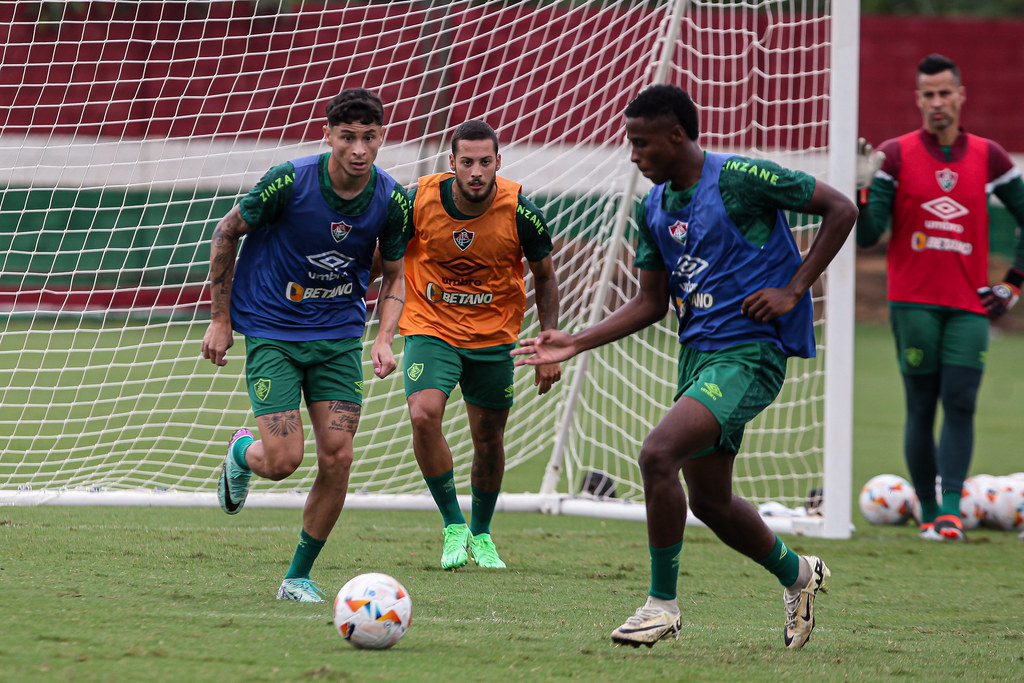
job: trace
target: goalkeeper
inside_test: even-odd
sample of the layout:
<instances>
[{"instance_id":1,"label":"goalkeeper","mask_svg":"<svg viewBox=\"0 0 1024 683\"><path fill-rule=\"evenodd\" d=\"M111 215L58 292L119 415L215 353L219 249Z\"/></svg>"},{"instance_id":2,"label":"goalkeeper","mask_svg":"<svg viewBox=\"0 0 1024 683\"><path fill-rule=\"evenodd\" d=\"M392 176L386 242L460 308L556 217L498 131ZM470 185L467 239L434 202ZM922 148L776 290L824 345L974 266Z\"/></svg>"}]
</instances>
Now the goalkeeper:
<instances>
[{"instance_id":1,"label":"goalkeeper","mask_svg":"<svg viewBox=\"0 0 1024 683\"><path fill-rule=\"evenodd\" d=\"M814 357L813 310L809 290L845 242L856 219L856 205L835 189L802 172L787 170L773 163L724 154L707 153L698 145L699 127L697 108L687 93L675 86L655 85L641 92L625 109L625 127L633 164L655 185L637 208L639 232L635 262L639 272L639 293L601 323L573 334L545 330L534 339L523 339L513 355L535 355L517 360L517 365L558 362L628 335L662 320L671 300L679 321L678 399L643 442L638 461L643 480L651 571L648 602L610 634L614 643L651 646L662 638L679 633L682 624L676 593L688 501L678 475L686 480L690 510L727 545L760 564L784 586L786 647L797 649L806 643L814 626L813 600L830 572L820 558L793 553L767 526L754 507L732 491L732 470L746 424L773 401L783 385L788 356ZM822 215L822 222L804 260L785 217L785 210Z\"/></svg>"},{"instance_id":2,"label":"goalkeeper","mask_svg":"<svg viewBox=\"0 0 1024 683\"><path fill-rule=\"evenodd\" d=\"M505 463L504 430L513 400L513 361L509 353L519 334L526 307L523 257L533 274L535 301L541 329L556 329L559 315L558 283L551 256L553 241L540 211L521 194L521 185L496 175L502 165L495 131L483 121L467 121L456 128L448 161L452 172L422 176L412 194L414 227L404 262L408 299L398 328L406 339L404 353L404 384L412 427L414 455L444 522L441 568L453 570L466 565L471 557L480 568L505 569L491 537L490 526L503 478ZM452 455L441 428L447 400L457 384L461 386L474 450L471 475L471 518L467 525L457 499ZM542 395L562 376L559 363L537 366L534 383Z\"/></svg>"},{"instance_id":3,"label":"goalkeeper","mask_svg":"<svg viewBox=\"0 0 1024 683\"><path fill-rule=\"evenodd\" d=\"M347 89L329 102L323 132L329 151L277 165L216 225L211 246L211 321L202 343L202 355L217 365L225 365L233 329L245 335L247 384L260 439L255 440L249 429L239 429L230 440L218 487L219 504L227 514L237 514L245 502L252 473L277 482L289 476L302 464L305 438L299 410L303 392L315 436L317 473L305 503L299 543L277 594L278 599L322 603L324 594L310 578L310 570L337 521L345 501L362 398L362 339L366 315L365 294L376 247L383 254L383 279L377 306L381 323L370 353L376 377L385 377L397 367L391 346L404 300L403 256L409 229L409 199L404 189L374 163L383 138L384 109L380 98L365 89ZM244 238L236 267L237 243Z\"/></svg>"},{"instance_id":4,"label":"goalkeeper","mask_svg":"<svg viewBox=\"0 0 1024 683\"><path fill-rule=\"evenodd\" d=\"M920 537L932 540L966 540L959 513L962 484L969 472L973 449L975 408L988 348L989 319L998 319L1016 302L1024 276L1024 235L1019 235L1013 265L1000 285L988 286L989 223L988 194L994 191L1019 224L1024 227L1024 184L1006 152L996 142L964 132L960 125L960 112L966 96L957 65L945 57L933 53L918 63L915 97L923 119L922 128L883 143L876 152L862 142L858 186L870 188L862 202L856 233L859 247L875 245L891 220L892 233L887 246L889 308L904 388L907 417L904 434L904 459L921 505ZM941 401L944 417L937 446L934 434L937 407ZM936 496L935 475L941 477L941 499Z\"/></svg>"}]
</instances>

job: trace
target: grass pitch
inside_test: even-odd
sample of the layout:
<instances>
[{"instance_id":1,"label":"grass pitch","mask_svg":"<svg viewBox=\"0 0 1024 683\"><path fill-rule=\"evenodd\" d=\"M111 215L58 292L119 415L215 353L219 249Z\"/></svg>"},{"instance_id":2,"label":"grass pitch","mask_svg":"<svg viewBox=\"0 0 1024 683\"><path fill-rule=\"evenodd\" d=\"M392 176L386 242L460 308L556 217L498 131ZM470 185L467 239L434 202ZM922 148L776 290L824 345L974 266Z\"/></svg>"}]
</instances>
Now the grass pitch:
<instances>
[{"instance_id":1,"label":"grass pitch","mask_svg":"<svg viewBox=\"0 0 1024 683\"><path fill-rule=\"evenodd\" d=\"M438 513L345 511L313 574L331 596L350 577L369 570L391 572L410 590L414 604L411 630L392 651L357 651L333 631L330 606L279 602L273 597L298 539L299 511L254 509L230 518L216 509L6 507L0 513L0 681L363 681L368 680L689 681L872 680L989 681L1024 680L1024 581L1023 542L1013 533L979 529L962 546L919 541L912 527L870 527L853 511L857 532L847 541L786 537L794 551L822 555L834 574L816 605L817 628L805 649L792 653L783 647L781 586L759 566L723 546L707 529L688 529L679 585L684 628L680 639L638 649L611 646L609 633L644 601L649 575L645 527L640 523L520 513L498 514L492 529L508 571L468 568L452 573L438 569L441 535ZM887 329L861 327L857 339L853 492L874 473L906 474L901 455L902 395ZM1019 456L1019 407L1024 389L1024 337L995 337L978 413L975 471L1001 475L1024 468ZM534 490L540 475L519 468L506 490Z\"/></svg>"}]
</instances>

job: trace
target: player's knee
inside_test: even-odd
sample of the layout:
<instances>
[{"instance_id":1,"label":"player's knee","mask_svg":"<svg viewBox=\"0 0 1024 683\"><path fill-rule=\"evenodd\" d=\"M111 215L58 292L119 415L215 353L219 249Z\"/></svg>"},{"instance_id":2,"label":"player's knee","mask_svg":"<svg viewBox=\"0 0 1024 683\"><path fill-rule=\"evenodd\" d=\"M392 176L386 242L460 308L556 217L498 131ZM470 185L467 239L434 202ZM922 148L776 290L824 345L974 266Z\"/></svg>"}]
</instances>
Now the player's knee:
<instances>
[{"instance_id":1,"label":"player's knee","mask_svg":"<svg viewBox=\"0 0 1024 683\"><path fill-rule=\"evenodd\" d=\"M713 529L719 521L726 519L728 515L729 501L723 501L704 494L698 489L689 489L688 505L692 514Z\"/></svg>"},{"instance_id":2,"label":"player's knee","mask_svg":"<svg viewBox=\"0 0 1024 683\"><path fill-rule=\"evenodd\" d=\"M301 464L303 457L302 442L298 446L287 444L273 448L267 448L264 441L265 451L265 464L261 476L274 481L279 481L286 478L296 471Z\"/></svg>"},{"instance_id":3,"label":"player's knee","mask_svg":"<svg viewBox=\"0 0 1024 683\"><path fill-rule=\"evenodd\" d=\"M435 410L412 402L409 406L410 422L413 430L419 433L434 431L440 432L443 412L439 413Z\"/></svg>"},{"instance_id":4,"label":"player's knee","mask_svg":"<svg viewBox=\"0 0 1024 683\"><path fill-rule=\"evenodd\" d=\"M674 451L649 438L644 442L638 459L638 463L642 476L647 479L678 476L680 466L676 459Z\"/></svg>"},{"instance_id":5,"label":"player's knee","mask_svg":"<svg viewBox=\"0 0 1024 683\"><path fill-rule=\"evenodd\" d=\"M332 478L348 477L354 460L353 453L351 448L342 448L326 453L318 453L318 468L321 473Z\"/></svg>"},{"instance_id":6,"label":"player's knee","mask_svg":"<svg viewBox=\"0 0 1024 683\"><path fill-rule=\"evenodd\" d=\"M943 393L942 402L943 411L947 418L951 416L959 416L965 418L970 418L975 414L977 402L976 395L967 392L947 391Z\"/></svg>"}]
</instances>

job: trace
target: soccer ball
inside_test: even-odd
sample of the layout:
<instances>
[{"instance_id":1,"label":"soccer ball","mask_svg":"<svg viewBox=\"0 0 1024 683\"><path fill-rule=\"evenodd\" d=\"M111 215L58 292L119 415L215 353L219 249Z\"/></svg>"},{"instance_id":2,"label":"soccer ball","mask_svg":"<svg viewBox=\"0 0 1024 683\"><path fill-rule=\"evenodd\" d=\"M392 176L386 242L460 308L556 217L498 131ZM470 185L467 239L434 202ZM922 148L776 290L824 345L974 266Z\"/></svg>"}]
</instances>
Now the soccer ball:
<instances>
[{"instance_id":1,"label":"soccer ball","mask_svg":"<svg viewBox=\"0 0 1024 683\"><path fill-rule=\"evenodd\" d=\"M1000 490L994 506L995 523L998 528L1006 530L1019 531L1024 529L1024 480L1016 480L1007 478Z\"/></svg>"},{"instance_id":2,"label":"soccer ball","mask_svg":"<svg viewBox=\"0 0 1024 683\"><path fill-rule=\"evenodd\" d=\"M979 492L982 511L982 526L997 528L995 506L999 492L1003 484L1003 478L987 474L978 474L969 478Z\"/></svg>"},{"instance_id":3,"label":"soccer ball","mask_svg":"<svg viewBox=\"0 0 1024 683\"><path fill-rule=\"evenodd\" d=\"M869 523L878 525L887 524L896 525L905 523L911 516L916 496L912 486L902 477L892 474L881 474L873 477L863 486L859 498L859 504L862 514Z\"/></svg>"},{"instance_id":4,"label":"soccer ball","mask_svg":"<svg viewBox=\"0 0 1024 683\"><path fill-rule=\"evenodd\" d=\"M985 497L982 489L972 478L968 478L962 485L959 511L964 529L974 529L979 526L986 513L984 505Z\"/></svg>"},{"instance_id":5,"label":"soccer ball","mask_svg":"<svg viewBox=\"0 0 1024 683\"><path fill-rule=\"evenodd\" d=\"M394 577L381 573L366 573L353 578L342 587L336 597L334 607L334 624L341 636L347 641L359 649L386 649L396 644L407 632L412 617L412 601L406 589Z\"/></svg>"}]
</instances>

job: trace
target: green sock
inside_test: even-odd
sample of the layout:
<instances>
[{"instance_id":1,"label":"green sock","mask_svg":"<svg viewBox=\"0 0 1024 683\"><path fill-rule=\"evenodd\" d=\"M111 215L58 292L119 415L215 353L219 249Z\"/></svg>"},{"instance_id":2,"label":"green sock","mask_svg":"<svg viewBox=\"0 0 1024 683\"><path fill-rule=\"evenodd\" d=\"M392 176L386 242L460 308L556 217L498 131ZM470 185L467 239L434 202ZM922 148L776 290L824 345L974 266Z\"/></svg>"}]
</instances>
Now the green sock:
<instances>
[{"instance_id":1,"label":"green sock","mask_svg":"<svg viewBox=\"0 0 1024 683\"><path fill-rule=\"evenodd\" d=\"M930 500L918 499L921 507L921 523L932 523L936 517L940 515L940 509L939 504L935 498Z\"/></svg>"},{"instance_id":2,"label":"green sock","mask_svg":"<svg viewBox=\"0 0 1024 683\"><path fill-rule=\"evenodd\" d=\"M442 515L445 527L451 524L465 524L465 519L459 505L454 479L454 469L436 477L424 477L431 494Z\"/></svg>"},{"instance_id":3,"label":"green sock","mask_svg":"<svg viewBox=\"0 0 1024 683\"><path fill-rule=\"evenodd\" d=\"M500 491L489 492L480 490L471 485L472 501L472 509L470 525L470 530L473 535L477 535L483 533L490 533L490 523L492 519Z\"/></svg>"},{"instance_id":4,"label":"green sock","mask_svg":"<svg viewBox=\"0 0 1024 683\"><path fill-rule=\"evenodd\" d=\"M942 495L942 500L939 514L943 515L947 514L952 515L959 516L960 509L961 491L947 491L943 490Z\"/></svg>"},{"instance_id":5,"label":"green sock","mask_svg":"<svg viewBox=\"0 0 1024 683\"><path fill-rule=\"evenodd\" d=\"M254 442L253 438L244 435L232 444L231 453L233 459L237 466L249 472L250 468L245 460L245 452L249 446Z\"/></svg>"},{"instance_id":6,"label":"green sock","mask_svg":"<svg viewBox=\"0 0 1024 683\"><path fill-rule=\"evenodd\" d=\"M292 562L285 577L287 579L309 578L311 568L318 556L326 541L315 539L307 534L303 528L300 533L300 540L295 551Z\"/></svg>"},{"instance_id":7,"label":"green sock","mask_svg":"<svg viewBox=\"0 0 1024 683\"><path fill-rule=\"evenodd\" d=\"M653 597L665 600L672 600L676 598L676 594L680 562L680 558L683 542L680 542L666 548L659 548L649 547L651 559L651 588L648 594Z\"/></svg>"},{"instance_id":8,"label":"green sock","mask_svg":"<svg viewBox=\"0 0 1024 683\"><path fill-rule=\"evenodd\" d=\"M775 547L771 553L759 563L776 576L783 587L789 587L797 581L799 574L799 555L791 550L777 537Z\"/></svg>"}]
</instances>

